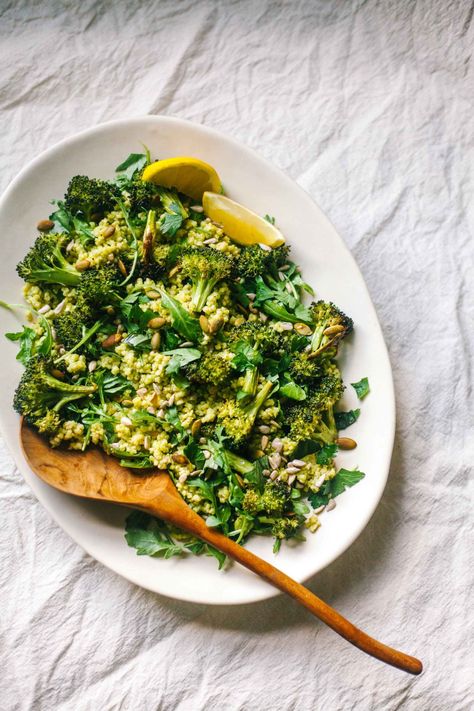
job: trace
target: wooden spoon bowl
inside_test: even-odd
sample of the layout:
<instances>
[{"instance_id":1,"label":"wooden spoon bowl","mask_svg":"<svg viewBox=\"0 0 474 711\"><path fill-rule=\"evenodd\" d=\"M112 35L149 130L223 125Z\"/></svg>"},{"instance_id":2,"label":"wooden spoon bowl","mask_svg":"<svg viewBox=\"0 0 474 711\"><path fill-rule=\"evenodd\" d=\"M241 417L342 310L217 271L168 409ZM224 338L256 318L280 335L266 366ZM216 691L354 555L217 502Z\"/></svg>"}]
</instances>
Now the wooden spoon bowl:
<instances>
[{"instance_id":1,"label":"wooden spoon bowl","mask_svg":"<svg viewBox=\"0 0 474 711\"><path fill-rule=\"evenodd\" d=\"M203 519L188 506L177 491L171 478L165 471L155 470L150 473L140 473L121 466L118 461L97 448L92 448L84 452L54 449L35 431L21 422L21 443L25 457L33 471L44 481L53 487L67 493L86 498L117 503L145 511L190 533L213 546L293 598L348 641L368 654L411 674L419 674L423 670L421 661L381 643L367 635L307 589L276 568L217 531L207 527Z\"/></svg>"}]
</instances>

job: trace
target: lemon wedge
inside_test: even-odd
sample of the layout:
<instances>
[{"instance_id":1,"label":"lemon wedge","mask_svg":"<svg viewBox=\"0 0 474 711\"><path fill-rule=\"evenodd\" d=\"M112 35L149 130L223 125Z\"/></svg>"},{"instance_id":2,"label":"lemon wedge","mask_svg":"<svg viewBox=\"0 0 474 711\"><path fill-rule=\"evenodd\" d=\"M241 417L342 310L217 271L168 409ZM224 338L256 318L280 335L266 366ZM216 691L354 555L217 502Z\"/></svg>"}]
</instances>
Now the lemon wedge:
<instances>
[{"instance_id":1,"label":"lemon wedge","mask_svg":"<svg viewBox=\"0 0 474 711\"><path fill-rule=\"evenodd\" d=\"M156 161L147 166L143 172L142 180L169 188L174 188L180 192L200 202L205 191L220 192L222 188L219 176L212 166L198 159L184 156Z\"/></svg>"},{"instance_id":2,"label":"lemon wedge","mask_svg":"<svg viewBox=\"0 0 474 711\"><path fill-rule=\"evenodd\" d=\"M272 224L252 211L238 203L220 194L213 192L205 192L202 201L204 212L211 220L220 224L232 240L241 245L263 244L273 248L282 245L285 241L281 232Z\"/></svg>"}]
</instances>

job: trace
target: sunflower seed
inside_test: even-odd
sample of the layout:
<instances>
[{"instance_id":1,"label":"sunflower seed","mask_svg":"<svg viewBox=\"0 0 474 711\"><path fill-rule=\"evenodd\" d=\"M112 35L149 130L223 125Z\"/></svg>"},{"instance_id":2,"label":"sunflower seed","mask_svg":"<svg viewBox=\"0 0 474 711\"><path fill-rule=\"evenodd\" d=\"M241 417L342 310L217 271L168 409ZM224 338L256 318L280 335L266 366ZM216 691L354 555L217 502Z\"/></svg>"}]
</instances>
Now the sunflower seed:
<instances>
[{"instance_id":1,"label":"sunflower seed","mask_svg":"<svg viewBox=\"0 0 474 711\"><path fill-rule=\"evenodd\" d=\"M67 245L65 249L67 251L65 252L69 252L74 248L75 244L75 241L73 240L71 240Z\"/></svg>"},{"instance_id":2,"label":"sunflower seed","mask_svg":"<svg viewBox=\"0 0 474 711\"><path fill-rule=\"evenodd\" d=\"M169 398L167 402L167 406L170 407L171 407L174 405L175 399L175 394L172 394Z\"/></svg>"},{"instance_id":3,"label":"sunflower seed","mask_svg":"<svg viewBox=\"0 0 474 711\"><path fill-rule=\"evenodd\" d=\"M275 451L279 453L281 452L283 448L283 444L281 440L279 438L275 438L272 442L272 447Z\"/></svg>"},{"instance_id":4,"label":"sunflower seed","mask_svg":"<svg viewBox=\"0 0 474 711\"><path fill-rule=\"evenodd\" d=\"M187 472L183 472L179 477L178 479L179 483L184 483L188 477L188 473Z\"/></svg>"},{"instance_id":5,"label":"sunflower seed","mask_svg":"<svg viewBox=\"0 0 474 711\"><path fill-rule=\"evenodd\" d=\"M156 412L156 408L152 406L148 406L150 407L147 407L147 412L150 414L154 415Z\"/></svg>"},{"instance_id":6,"label":"sunflower seed","mask_svg":"<svg viewBox=\"0 0 474 711\"><path fill-rule=\"evenodd\" d=\"M202 213L203 211L203 207L199 205L194 205L189 208L195 212Z\"/></svg>"},{"instance_id":7,"label":"sunflower seed","mask_svg":"<svg viewBox=\"0 0 474 711\"><path fill-rule=\"evenodd\" d=\"M296 468L300 469L306 466L306 462L302 461L304 460L295 459L289 462L289 466L298 467Z\"/></svg>"},{"instance_id":8,"label":"sunflower seed","mask_svg":"<svg viewBox=\"0 0 474 711\"><path fill-rule=\"evenodd\" d=\"M322 513L322 512L325 508L325 506L323 505L321 506L320 506L316 509L314 509L314 514L318 515L318 514Z\"/></svg>"},{"instance_id":9,"label":"sunflower seed","mask_svg":"<svg viewBox=\"0 0 474 711\"><path fill-rule=\"evenodd\" d=\"M125 416L123 416L120 421L122 425L126 426L130 426L132 425L132 421L129 417Z\"/></svg>"},{"instance_id":10,"label":"sunflower seed","mask_svg":"<svg viewBox=\"0 0 474 711\"><path fill-rule=\"evenodd\" d=\"M49 304L45 304L45 305L41 307L38 311L39 314L44 314L50 311L50 307Z\"/></svg>"},{"instance_id":11,"label":"sunflower seed","mask_svg":"<svg viewBox=\"0 0 474 711\"><path fill-rule=\"evenodd\" d=\"M217 239L218 238L212 237L203 241L203 244L207 245L212 244L213 244L217 243Z\"/></svg>"},{"instance_id":12,"label":"sunflower seed","mask_svg":"<svg viewBox=\"0 0 474 711\"><path fill-rule=\"evenodd\" d=\"M293 474L296 475L300 470L298 467L288 466L286 468L287 473L293 475Z\"/></svg>"},{"instance_id":13,"label":"sunflower seed","mask_svg":"<svg viewBox=\"0 0 474 711\"><path fill-rule=\"evenodd\" d=\"M163 419L165 417L165 413L163 409L159 409L156 414L156 415L158 418L159 419Z\"/></svg>"},{"instance_id":14,"label":"sunflower seed","mask_svg":"<svg viewBox=\"0 0 474 711\"><path fill-rule=\"evenodd\" d=\"M55 307L54 312L55 315L59 315L63 310L66 302L65 303L65 299L64 299Z\"/></svg>"},{"instance_id":15,"label":"sunflower seed","mask_svg":"<svg viewBox=\"0 0 474 711\"><path fill-rule=\"evenodd\" d=\"M263 435L261 439L261 449L264 450L265 450L268 445L269 441L269 439L267 435Z\"/></svg>"},{"instance_id":16,"label":"sunflower seed","mask_svg":"<svg viewBox=\"0 0 474 711\"><path fill-rule=\"evenodd\" d=\"M89 362L88 367L89 372L93 372L97 367L97 361L93 360Z\"/></svg>"},{"instance_id":17,"label":"sunflower seed","mask_svg":"<svg viewBox=\"0 0 474 711\"><path fill-rule=\"evenodd\" d=\"M185 341L178 346L181 348L185 348L190 347L194 345L191 341Z\"/></svg>"},{"instance_id":18,"label":"sunflower seed","mask_svg":"<svg viewBox=\"0 0 474 711\"><path fill-rule=\"evenodd\" d=\"M150 447L151 442L150 437L149 435L145 435L144 439L144 443L143 445L145 449L149 449Z\"/></svg>"},{"instance_id":19,"label":"sunflower seed","mask_svg":"<svg viewBox=\"0 0 474 711\"><path fill-rule=\"evenodd\" d=\"M270 432L270 427L266 425L262 425L258 427L259 432L262 434L269 434Z\"/></svg>"},{"instance_id":20,"label":"sunflower seed","mask_svg":"<svg viewBox=\"0 0 474 711\"><path fill-rule=\"evenodd\" d=\"M275 480L278 475L278 471L277 470L273 470L271 473L269 478L272 480Z\"/></svg>"},{"instance_id":21,"label":"sunflower seed","mask_svg":"<svg viewBox=\"0 0 474 711\"><path fill-rule=\"evenodd\" d=\"M270 475L270 471L269 469L265 469L263 470L262 471L262 475L266 477Z\"/></svg>"},{"instance_id":22,"label":"sunflower seed","mask_svg":"<svg viewBox=\"0 0 474 711\"><path fill-rule=\"evenodd\" d=\"M210 459L211 455L211 453L207 450L202 450L204 456L206 460Z\"/></svg>"},{"instance_id":23,"label":"sunflower seed","mask_svg":"<svg viewBox=\"0 0 474 711\"><path fill-rule=\"evenodd\" d=\"M265 313L261 312L259 312L259 317L261 322L265 323L268 319L268 317Z\"/></svg>"},{"instance_id":24,"label":"sunflower seed","mask_svg":"<svg viewBox=\"0 0 474 711\"><path fill-rule=\"evenodd\" d=\"M332 510L336 507L336 501L333 499L331 499L326 506L325 509L328 512Z\"/></svg>"},{"instance_id":25,"label":"sunflower seed","mask_svg":"<svg viewBox=\"0 0 474 711\"><path fill-rule=\"evenodd\" d=\"M254 293L247 293L247 297L252 301L254 301L256 297L256 294Z\"/></svg>"},{"instance_id":26,"label":"sunflower seed","mask_svg":"<svg viewBox=\"0 0 474 711\"><path fill-rule=\"evenodd\" d=\"M282 330L286 330L288 331L293 329L293 324L289 322L286 322L282 321L278 323L280 323L280 327Z\"/></svg>"},{"instance_id":27,"label":"sunflower seed","mask_svg":"<svg viewBox=\"0 0 474 711\"><path fill-rule=\"evenodd\" d=\"M287 482L290 487L294 482L296 478L296 474L292 473L288 478L288 480Z\"/></svg>"},{"instance_id":28,"label":"sunflower seed","mask_svg":"<svg viewBox=\"0 0 474 711\"><path fill-rule=\"evenodd\" d=\"M147 392L147 388L143 387L140 387L142 388L137 389L136 394L142 397L146 395L148 391Z\"/></svg>"},{"instance_id":29,"label":"sunflower seed","mask_svg":"<svg viewBox=\"0 0 474 711\"><path fill-rule=\"evenodd\" d=\"M268 460L270 465L272 469L277 469L280 467L281 463L281 455L277 452L275 452L275 453L270 456L269 456Z\"/></svg>"}]
</instances>

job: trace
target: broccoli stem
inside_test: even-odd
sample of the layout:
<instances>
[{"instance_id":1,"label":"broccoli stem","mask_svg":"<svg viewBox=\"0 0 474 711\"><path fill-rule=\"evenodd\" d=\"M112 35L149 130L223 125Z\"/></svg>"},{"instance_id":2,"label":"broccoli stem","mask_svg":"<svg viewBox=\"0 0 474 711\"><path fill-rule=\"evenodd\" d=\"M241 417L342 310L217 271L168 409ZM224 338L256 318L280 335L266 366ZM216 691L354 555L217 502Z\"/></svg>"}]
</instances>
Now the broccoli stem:
<instances>
[{"instance_id":1,"label":"broccoli stem","mask_svg":"<svg viewBox=\"0 0 474 711\"><path fill-rule=\"evenodd\" d=\"M244 382L242 388L243 392L244 392L251 396L255 395L257 387L259 374L258 369L254 367L250 367L245 371Z\"/></svg>"},{"instance_id":2,"label":"broccoli stem","mask_svg":"<svg viewBox=\"0 0 474 711\"><path fill-rule=\"evenodd\" d=\"M148 213L147 220L143 236L143 262L148 263L152 261L152 252L156 236L156 210L149 210Z\"/></svg>"},{"instance_id":3,"label":"broccoli stem","mask_svg":"<svg viewBox=\"0 0 474 711\"><path fill-rule=\"evenodd\" d=\"M195 311L201 311L203 308L209 296L218 280L211 280L207 278L200 278L194 283L191 303Z\"/></svg>"},{"instance_id":4,"label":"broccoli stem","mask_svg":"<svg viewBox=\"0 0 474 711\"><path fill-rule=\"evenodd\" d=\"M272 391L274 387L274 382L267 380L255 397L250 403L243 408L245 413L253 423L260 409Z\"/></svg>"},{"instance_id":5,"label":"broccoli stem","mask_svg":"<svg viewBox=\"0 0 474 711\"><path fill-rule=\"evenodd\" d=\"M226 449L225 454L230 468L236 471L241 474L246 474L253 470L253 464L247 460L240 456Z\"/></svg>"}]
</instances>

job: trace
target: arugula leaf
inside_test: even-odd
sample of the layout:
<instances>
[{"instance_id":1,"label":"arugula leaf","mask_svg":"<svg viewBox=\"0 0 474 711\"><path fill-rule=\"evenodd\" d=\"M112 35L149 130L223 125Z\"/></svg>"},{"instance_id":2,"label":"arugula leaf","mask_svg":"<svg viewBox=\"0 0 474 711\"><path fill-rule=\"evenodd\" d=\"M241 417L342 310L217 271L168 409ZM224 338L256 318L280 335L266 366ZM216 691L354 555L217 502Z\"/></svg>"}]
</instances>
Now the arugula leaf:
<instances>
[{"instance_id":1,"label":"arugula leaf","mask_svg":"<svg viewBox=\"0 0 474 711\"><path fill-rule=\"evenodd\" d=\"M162 351L162 355L172 356L166 367L166 373L171 374L177 373L179 369L200 358L202 354L198 349L192 348L179 348L167 351Z\"/></svg>"},{"instance_id":2,"label":"arugula leaf","mask_svg":"<svg viewBox=\"0 0 474 711\"><path fill-rule=\"evenodd\" d=\"M357 395L360 400L364 399L369 392L370 392L370 388L368 378L364 377L359 381L355 383L350 383L356 392Z\"/></svg>"},{"instance_id":3,"label":"arugula leaf","mask_svg":"<svg viewBox=\"0 0 474 711\"><path fill-rule=\"evenodd\" d=\"M275 225L275 217L268 215L270 214L265 214L264 217L264 219L268 222L273 225Z\"/></svg>"},{"instance_id":4,"label":"arugula leaf","mask_svg":"<svg viewBox=\"0 0 474 711\"><path fill-rule=\"evenodd\" d=\"M191 316L178 300L171 296L163 289L157 286L156 288L162 297L162 304L169 312L171 316L173 326L176 331L187 340L194 342L199 341L202 333L198 320Z\"/></svg>"},{"instance_id":5,"label":"arugula leaf","mask_svg":"<svg viewBox=\"0 0 474 711\"><path fill-rule=\"evenodd\" d=\"M331 463L337 452L338 448L336 444L325 444L317 454L316 460L319 465L326 465Z\"/></svg>"},{"instance_id":6,"label":"arugula leaf","mask_svg":"<svg viewBox=\"0 0 474 711\"><path fill-rule=\"evenodd\" d=\"M360 414L360 409L343 412L338 412L334 413L336 426L338 430L346 429L355 422L358 418Z\"/></svg>"},{"instance_id":7,"label":"arugula leaf","mask_svg":"<svg viewBox=\"0 0 474 711\"><path fill-rule=\"evenodd\" d=\"M115 170L115 172L124 174L122 175L129 180L131 180L136 172L144 168L149 161L149 153L145 154L131 153Z\"/></svg>"},{"instance_id":8,"label":"arugula leaf","mask_svg":"<svg viewBox=\"0 0 474 711\"><path fill-rule=\"evenodd\" d=\"M20 347L16 357L16 359L25 366L33 354L34 344L36 337L36 332L31 328L24 325L22 331L14 333L12 332L4 334L10 341L19 341Z\"/></svg>"},{"instance_id":9,"label":"arugula leaf","mask_svg":"<svg viewBox=\"0 0 474 711\"><path fill-rule=\"evenodd\" d=\"M171 537L164 529L163 525L155 519L141 512L135 511L126 518L126 528L125 539L130 547L134 547L137 551L137 555L146 555L158 557L169 558L175 555L180 555L184 552L182 547L174 543Z\"/></svg>"}]
</instances>

